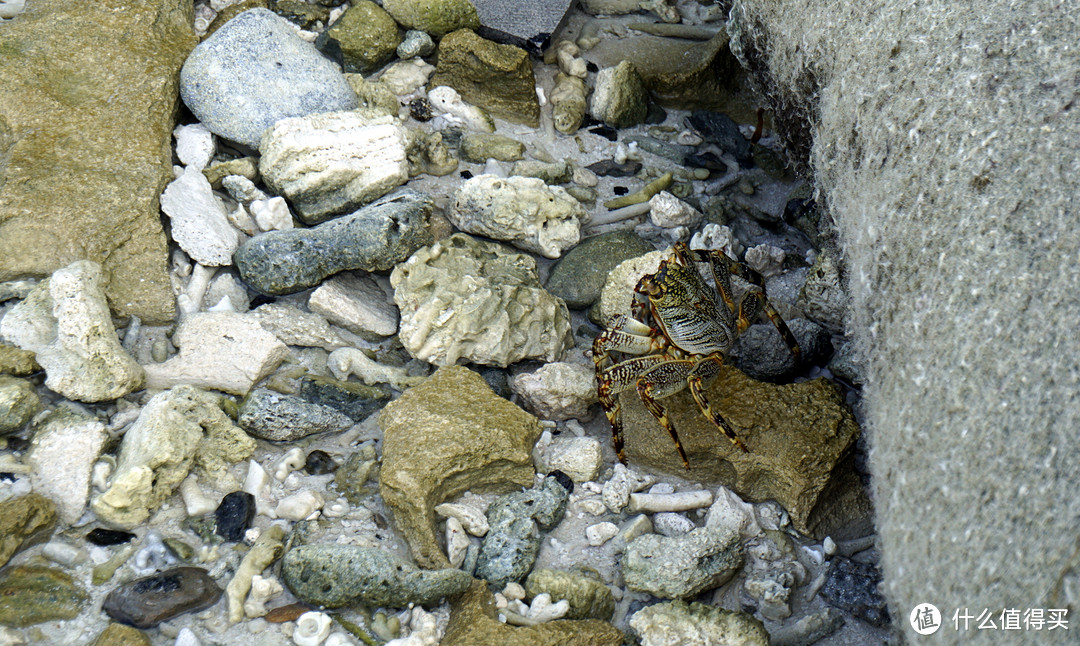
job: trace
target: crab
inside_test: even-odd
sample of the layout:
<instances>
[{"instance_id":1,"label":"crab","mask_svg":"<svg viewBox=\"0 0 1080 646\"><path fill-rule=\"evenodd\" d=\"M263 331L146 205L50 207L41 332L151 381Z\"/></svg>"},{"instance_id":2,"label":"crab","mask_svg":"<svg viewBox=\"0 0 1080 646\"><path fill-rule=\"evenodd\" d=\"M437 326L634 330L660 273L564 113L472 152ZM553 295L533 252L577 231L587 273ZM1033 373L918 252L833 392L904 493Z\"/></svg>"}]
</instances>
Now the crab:
<instances>
[{"instance_id":1,"label":"crab","mask_svg":"<svg viewBox=\"0 0 1080 646\"><path fill-rule=\"evenodd\" d=\"M688 388L703 415L737 447L747 453L747 448L731 426L710 404L704 390L718 375L724 360L737 338L763 313L767 315L799 363L801 354L798 342L766 296L762 277L744 264L717 250L690 250L684 243L677 243L669 257L662 261L655 273L644 275L636 285L630 315L616 315L594 340L593 347L599 398L611 427L614 447L619 460L625 464L620 407L617 395L634 388L646 408L670 435L685 467L689 469L689 462L676 431L659 400ZM748 282L750 287L736 303L731 286L731 274ZM706 282L697 267L696 262L708 262L715 280L715 292ZM616 362L615 353L632 356Z\"/></svg>"}]
</instances>

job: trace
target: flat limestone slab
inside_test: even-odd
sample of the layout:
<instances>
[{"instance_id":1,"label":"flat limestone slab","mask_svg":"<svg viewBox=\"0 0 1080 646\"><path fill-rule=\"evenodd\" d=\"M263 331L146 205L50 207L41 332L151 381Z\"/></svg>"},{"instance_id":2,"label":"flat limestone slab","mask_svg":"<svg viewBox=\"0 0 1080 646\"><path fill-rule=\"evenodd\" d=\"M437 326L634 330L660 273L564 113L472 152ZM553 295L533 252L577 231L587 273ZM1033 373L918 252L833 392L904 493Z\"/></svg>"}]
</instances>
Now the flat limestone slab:
<instances>
[{"instance_id":1,"label":"flat limestone slab","mask_svg":"<svg viewBox=\"0 0 1080 646\"><path fill-rule=\"evenodd\" d=\"M174 319L175 306L167 274L167 247L159 213L158 196L172 176L170 140L178 98L177 72L196 40L192 32L191 2L160 0L135 3L103 2L73 3L56 0L34 0L19 17L0 26L0 196L0 282L27 276L44 276L79 259L101 262L107 277L106 290L113 313L123 318L134 313L148 324L162 324Z\"/></svg>"}]
</instances>

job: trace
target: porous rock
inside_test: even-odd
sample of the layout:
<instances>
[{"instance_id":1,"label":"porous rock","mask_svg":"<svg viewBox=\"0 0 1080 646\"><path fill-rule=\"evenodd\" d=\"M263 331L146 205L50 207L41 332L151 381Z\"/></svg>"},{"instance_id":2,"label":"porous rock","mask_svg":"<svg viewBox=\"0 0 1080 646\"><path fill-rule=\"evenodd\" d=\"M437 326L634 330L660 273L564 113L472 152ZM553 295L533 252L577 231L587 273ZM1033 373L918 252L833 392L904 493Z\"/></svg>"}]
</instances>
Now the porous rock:
<instances>
[{"instance_id":1,"label":"porous rock","mask_svg":"<svg viewBox=\"0 0 1080 646\"><path fill-rule=\"evenodd\" d=\"M335 47L340 54L344 63L344 71L348 73L371 74L393 57L401 40L401 33L393 18L380 6L369 0L361 0L352 4L316 41L316 46L327 52L333 51Z\"/></svg>"},{"instance_id":2,"label":"porous rock","mask_svg":"<svg viewBox=\"0 0 1080 646\"><path fill-rule=\"evenodd\" d=\"M326 277L346 270L386 271L432 240L426 225L434 205L430 197L416 191L404 189L348 215L312 228L270 232L244 242L236 253L235 260L243 280L257 291L276 295L292 293L318 284Z\"/></svg>"},{"instance_id":3,"label":"porous rock","mask_svg":"<svg viewBox=\"0 0 1080 646\"><path fill-rule=\"evenodd\" d=\"M391 399L391 390L385 386L371 386L356 382L342 381L333 378L314 375L304 375L300 385L300 397L313 404L335 409L358 423L380 408Z\"/></svg>"},{"instance_id":4,"label":"porous rock","mask_svg":"<svg viewBox=\"0 0 1080 646\"><path fill-rule=\"evenodd\" d=\"M539 530L550 530L562 520L570 492L554 477L549 475L542 483L528 490L507 494L495 500L489 507L486 514L490 529L483 538L476 566L476 575L501 589L511 582L520 583L533 567L542 539Z\"/></svg>"},{"instance_id":5,"label":"porous rock","mask_svg":"<svg viewBox=\"0 0 1080 646\"><path fill-rule=\"evenodd\" d=\"M163 363L146 365L147 388L163 389L182 384L194 384L239 395L245 394L251 386L271 373L288 354L288 348L272 334L244 315L224 312L200 312L184 318L173 337L173 344L179 347L179 354Z\"/></svg>"},{"instance_id":6,"label":"porous rock","mask_svg":"<svg viewBox=\"0 0 1080 646\"><path fill-rule=\"evenodd\" d=\"M0 436L18 432L41 410L41 403L33 383L24 379L20 379L6 375L0 375Z\"/></svg>"},{"instance_id":7,"label":"porous rock","mask_svg":"<svg viewBox=\"0 0 1080 646\"><path fill-rule=\"evenodd\" d=\"M56 271L50 278L42 282L20 303L10 310L0 323L0 334L17 347L35 352L37 361L46 372L46 386L63 396L80 401L95 402L116 399L142 386L144 377L143 370L123 348L115 331L104 291L101 265L84 259Z\"/></svg>"},{"instance_id":8,"label":"porous rock","mask_svg":"<svg viewBox=\"0 0 1080 646\"><path fill-rule=\"evenodd\" d=\"M234 463L249 457L255 448L255 441L234 425L218 404L218 396L190 385L182 385L156 395L148 402L121 442L116 470L109 482L108 489L93 499L92 508L99 518L113 526L129 529L142 523L180 484L197 463L208 477L221 478L226 463Z\"/></svg>"},{"instance_id":9,"label":"porous rock","mask_svg":"<svg viewBox=\"0 0 1080 646\"><path fill-rule=\"evenodd\" d=\"M566 349L573 345L569 315L564 303L542 289L535 272L535 260L497 243L481 241L464 234L455 235L416 252L408 261L397 266L391 275L394 297L401 313L399 339L412 356L437 365L451 365L462 359L475 363L504 367L517 361L532 358L548 361L558 360Z\"/></svg>"},{"instance_id":10,"label":"porous rock","mask_svg":"<svg viewBox=\"0 0 1080 646\"><path fill-rule=\"evenodd\" d=\"M609 272L601 290L598 306L600 320L605 323L617 314L630 314L630 308L633 298L633 291L637 283L643 275L655 273L661 261L671 256L670 250L657 250L636 257L630 258L618 264Z\"/></svg>"},{"instance_id":11,"label":"porous rock","mask_svg":"<svg viewBox=\"0 0 1080 646\"><path fill-rule=\"evenodd\" d=\"M395 335L398 329L398 312L386 293L373 277L347 272L343 272L323 282L309 297L308 306L311 311L323 315L331 322L361 336L385 337Z\"/></svg>"},{"instance_id":12,"label":"porous rock","mask_svg":"<svg viewBox=\"0 0 1080 646\"><path fill-rule=\"evenodd\" d=\"M300 38L289 22L266 9L256 8L244 12L229 21L195 48L184 64L180 76L180 90L184 103L199 120L214 133L253 148L258 148L263 131L282 119L335 110L349 110L357 107L357 98L334 64L322 56L314 46Z\"/></svg>"},{"instance_id":13,"label":"porous rock","mask_svg":"<svg viewBox=\"0 0 1080 646\"><path fill-rule=\"evenodd\" d=\"M574 134L578 129L583 121L588 108L588 87L582 79L559 72L555 78L555 84L551 92L549 99L552 105L552 115L555 128L565 134Z\"/></svg>"},{"instance_id":14,"label":"porous rock","mask_svg":"<svg viewBox=\"0 0 1080 646\"><path fill-rule=\"evenodd\" d=\"M539 106L535 89L535 81L529 56L524 50L510 45L503 45L481 38L469 29L460 29L445 36L439 43L436 71L428 87L448 86L457 90L465 101L485 109L494 116L535 128L539 126Z\"/></svg>"},{"instance_id":15,"label":"porous rock","mask_svg":"<svg viewBox=\"0 0 1080 646\"><path fill-rule=\"evenodd\" d=\"M647 113L648 93L633 64L629 61L623 61L616 66L603 69L597 75L595 88L590 100L589 112L592 117L616 128L629 127L643 122Z\"/></svg>"},{"instance_id":16,"label":"porous rock","mask_svg":"<svg viewBox=\"0 0 1080 646\"><path fill-rule=\"evenodd\" d=\"M699 528L681 536L669 537L652 534L643 535L630 542L623 557L623 576L628 588L649 593L660 598L686 599L723 584L733 577L743 563L743 552L738 532L725 527L721 530Z\"/></svg>"},{"instance_id":17,"label":"porous rock","mask_svg":"<svg viewBox=\"0 0 1080 646\"><path fill-rule=\"evenodd\" d=\"M0 567L6 564L14 554L34 545L47 541L56 529L58 516L55 504L49 499L37 493L31 493L0 502Z\"/></svg>"},{"instance_id":18,"label":"porous rock","mask_svg":"<svg viewBox=\"0 0 1080 646\"><path fill-rule=\"evenodd\" d=\"M509 242L519 248L537 253L549 258L558 258L565 250L579 243L581 225L590 218L580 203L559 186L548 186L542 179L518 176L504 177L484 174L470 178L457 189L447 213L448 219L457 227L466 232Z\"/></svg>"},{"instance_id":19,"label":"porous rock","mask_svg":"<svg viewBox=\"0 0 1080 646\"><path fill-rule=\"evenodd\" d=\"M262 439L279 442L296 440L313 434L325 432L339 432L347 429L353 425L353 419L331 407L312 403L300 397L279 393L263 388L256 388L249 393L242 402L237 422L249 434Z\"/></svg>"},{"instance_id":20,"label":"porous rock","mask_svg":"<svg viewBox=\"0 0 1080 646\"><path fill-rule=\"evenodd\" d=\"M761 621L747 614L696 602L692 603L679 600L655 604L639 610L631 617L629 624L641 640L642 646L702 646L706 644L721 644L733 646L769 646L770 637Z\"/></svg>"},{"instance_id":21,"label":"porous rock","mask_svg":"<svg viewBox=\"0 0 1080 646\"><path fill-rule=\"evenodd\" d=\"M189 165L178 178L172 181L161 195L161 208L170 218L172 238L192 259L204 266L219 266L232 264L232 255L240 243L240 233L229 222L224 204L213 192L210 182L199 168Z\"/></svg>"},{"instance_id":22,"label":"porous rock","mask_svg":"<svg viewBox=\"0 0 1080 646\"><path fill-rule=\"evenodd\" d=\"M83 515L90 493L91 474L94 463L102 451L109 436L103 423L96 418L73 412L64 408L57 408L45 419L37 423L25 461L32 469L30 478L34 491L56 501L61 520L68 525L73 525Z\"/></svg>"},{"instance_id":23,"label":"porous rock","mask_svg":"<svg viewBox=\"0 0 1080 646\"><path fill-rule=\"evenodd\" d=\"M527 408L542 419L560 421L570 419L586 420L590 415L588 407L597 402L595 368L581 364L564 362L551 362L530 373L522 373L511 379L510 384L512 390L523 398Z\"/></svg>"},{"instance_id":24,"label":"porous rock","mask_svg":"<svg viewBox=\"0 0 1080 646\"><path fill-rule=\"evenodd\" d=\"M728 363L738 368L754 379L776 382L792 376L799 368L790 348L771 323L759 323L750 326L736 341L728 356ZM800 347L800 365L815 365L826 360L832 354L831 335L826 328L805 318L786 319L786 324Z\"/></svg>"},{"instance_id":25,"label":"porous rock","mask_svg":"<svg viewBox=\"0 0 1080 646\"><path fill-rule=\"evenodd\" d=\"M115 588L106 596L101 609L114 620L143 629L151 628L176 616L205 609L215 604L221 597L223 592L203 568L184 566L170 569L131 581Z\"/></svg>"},{"instance_id":26,"label":"porous rock","mask_svg":"<svg viewBox=\"0 0 1080 646\"><path fill-rule=\"evenodd\" d=\"M398 23L409 29L421 30L437 38L459 29L475 29L480 25L475 6L467 0L388 0L383 3L384 7Z\"/></svg>"},{"instance_id":27,"label":"porous rock","mask_svg":"<svg viewBox=\"0 0 1080 646\"><path fill-rule=\"evenodd\" d=\"M480 376L465 367L443 367L423 383L410 389L383 409L377 421L385 433L379 492L394 515L395 523L409 545L415 560L423 567L448 567L449 563L438 544L433 507L466 491L506 491L533 484L532 447L541 431L537 419L494 393Z\"/></svg>"},{"instance_id":28,"label":"porous rock","mask_svg":"<svg viewBox=\"0 0 1080 646\"><path fill-rule=\"evenodd\" d=\"M105 628L91 644L90 646L152 646L152 643L147 635L134 627L119 623L112 622Z\"/></svg>"},{"instance_id":29,"label":"porous rock","mask_svg":"<svg viewBox=\"0 0 1080 646\"><path fill-rule=\"evenodd\" d=\"M30 3L16 21L4 22L4 54L0 59L0 124L0 145L5 160L0 175L0 282L26 276L45 276L82 258L103 262L105 281L102 286L117 317L135 314L146 324L166 324L175 317L175 303L167 271L167 240L161 224L158 197L172 176L170 139L177 105L177 71L195 43L190 2L159 0L131 5L121 12L111 5L44 0Z\"/></svg>"},{"instance_id":30,"label":"porous rock","mask_svg":"<svg viewBox=\"0 0 1080 646\"><path fill-rule=\"evenodd\" d=\"M725 365L714 383L704 390L713 410L725 418L749 449L749 454L739 450L707 420L687 390L661 400L686 452L691 468L686 471L669 436L632 391L621 396L625 449L630 462L703 482L723 484L747 501L777 500L789 513L795 527L806 534L823 537L831 528L829 518L830 500L852 484L850 458L860 429L834 385L824 378L795 384L776 385L754 381L738 370Z\"/></svg>"},{"instance_id":31,"label":"porous rock","mask_svg":"<svg viewBox=\"0 0 1080 646\"><path fill-rule=\"evenodd\" d=\"M822 252L818 257L808 273L806 281L799 293L797 303L810 318L824 326L831 332L839 334L844 332L844 322L848 318L849 300L841 279L840 271L837 263L830 253Z\"/></svg>"},{"instance_id":32,"label":"porous rock","mask_svg":"<svg viewBox=\"0 0 1080 646\"><path fill-rule=\"evenodd\" d=\"M330 112L279 120L263 133L259 146L260 154L259 171L268 187L287 198L305 223L314 224L369 203L407 181L406 131L393 117L356 111Z\"/></svg>"},{"instance_id":33,"label":"porous rock","mask_svg":"<svg viewBox=\"0 0 1080 646\"><path fill-rule=\"evenodd\" d=\"M450 621L442 641L441 646L489 646L493 644L512 644L526 646L621 646L624 636L622 632L607 622L593 619L572 620L566 619L546 622L535 626L515 627L499 621L494 595L483 581L473 580L472 584L451 606Z\"/></svg>"},{"instance_id":34,"label":"porous rock","mask_svg":"<svg viewBox=\"0 0 1080 646\"><path fill-rule=\"evenodd\" d=\"M565 254L553 267L545 287L550 293L563 299L570 309L585 309L599 298L609 273L623 261L654 251L653 246L632 232L626 231L615 231L588 238Z\"/></svg>"},{"instance_id":35,"label":"porous rock","mask_svg":"<svg viewBox=\"0 0 1080 646\"><path fill-rule=\"evenodd\" d=\"M18 376L27 376L41 369L37 363L33 352L27 350L23 350L4 343L0 343L0 374L8 374Z\"/></svg>"},{"instance_id":36,"label":"porous rock","mask_svg":"<svg viewBox=\"0 0 1080 646\"><path fill-rule=\"evenodd\" d=\"M489 159L494 159L502 161L516 161L524 158L525 146L522 142L506 136L489 133L483 133L467 132L462 135L460 145L460 153L462 160L483 165Z\"/></svg>"},{"instance_id":37,"label":"porous rock","mask_svg":"<svg viewBox=\"0 0 1080 646\"><path fill-rule=\"evenodd\" d=\"M293 594L306 603L333 608L359 603L375 606L399 608L412 604L431 604L443 598L453 597L468 588L472 578L461 570L448 567L436 570L421 570L402 558L383 549L339 544L299 545L288 551L282 559L282 578Z\"/></svg>"},{"instance_id":38,"label":"porous rock","mask_svg":"<svg viewBox=\"0 0 1080 646\"><path fill-rule=\"evenodd\" d=\"M58 569L36 565L16 565L0 571L0 626L24 627L50 621L75 619L88 601L87 592L68 574Z\"/></svg>"},{"instance_id":39,"label":"porous rock","mask_svg":"<svg viewBox=\"0 0 1080 646\"><path fill-rule=\"evenodd\" d=\"M525 589L528 597L533 598L542 593L548 593L553 600L568 600L571 608L565 616L568 619L596 619L609 622L615 609L615 601L610 589L596 578L577 573L541 568L531 572L525 582Z\"/></svg>"}]
</instances>

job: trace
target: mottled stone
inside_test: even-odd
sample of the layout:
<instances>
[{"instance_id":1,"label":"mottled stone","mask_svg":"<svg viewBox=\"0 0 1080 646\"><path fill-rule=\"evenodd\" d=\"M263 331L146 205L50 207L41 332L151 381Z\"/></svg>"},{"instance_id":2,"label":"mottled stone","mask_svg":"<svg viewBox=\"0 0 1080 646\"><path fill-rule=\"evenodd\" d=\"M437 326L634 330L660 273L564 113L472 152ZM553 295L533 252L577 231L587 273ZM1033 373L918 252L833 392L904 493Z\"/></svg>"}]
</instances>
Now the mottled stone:
<instances>
[{"instance_id":1,"label":"mottled stone","mask_svg":"<svg viewBox=\"0 0 1080 646\"><path fill-rule=\"evenodd\" d=\"M260 154L259 170L269 189L286 197L305 223L316 224L334 216L363 206L407 181L406 131L392 116L358 111L327 112L277 121L263 133L259 146Z\"/></svg>"},{"instance_id":2,"label":"mottled stone","mask_svg":"<svg viewBox=\"0 0 1080 646\"><path fill-rule=\"evenodd\" d=\"M447 597L453 597L468 588L472 577L459 569L421 570L399 556L382 549L348 545L326 544L322 545L302 545L289 550L282 560L282 578L293 594L306 603L333 608L360 603L375 606L400 608L410 604L430 604Z\"/></svg>"},{"instance_id":3,"label":"mottled stone","mask_svg":"<svg viewBox=\"0 0 1080 646\"><path fill-rule=\"evenodd\" d=\"M34 491L56 501L61 521L66 525L74 525L84 513L89 496L92 468L110 437L100 419L59 407L35 425L35 429L25 461L33 469L30 478Z\"/></svg>"},{"instance_id":4,"label":"mottled stone","mask_svg":"<svg viewBox=\"0 0 1080 646\"><path fill-rule=\"evenodd\" d=\"M472 0L485 33L495 40L529 49L530 53L537 55L557 29L571 4L571 0L548 0L544 2L535 2L531 0Z\"/></svg>"},{"instance_id":5,"label":"mottled stone","mask_svg":"<svg viewBox=\"0 0 1080 646\"><path fill-rule=\"evenodd\" d=\"M797 303L809 317L824 326L831 332L839 334L844 332L844 322L849 316L849 300L841 278L837 261L828 253L820 253L808 274L806 281L799 293Z\"/></svg>"},{"instance_id":6,"label":"mottled stone","mask_svg":"<svg viewBox=\"0 0 1080 646\"><path fill-rule=\"evenodd\" d=\"M46 541L51 537L57 526L57 509L52 501L36 493L32 493L6 500L0 504L0 567L6 564L14 554L29 547Z\"/></svg>"},{"instance_id":7,"label":"mottled stone","mask_svg":"<svg viewBox=\"0 0 1080 646\"><path fill-rule=\"evenodd\" d=\"M81 586L68 574L58 569L32 565L11 566L0 573L0 625L23 627L50 621L74 619L86 604L88 596Z\"/></svg>"},{"instance_id":8,"label":"mottled stone","mask_svg":"<svg viewBox=\"0 0 1080 646\"><path fill-rule=\"evenodd\" d=\"M487 110L494 116L533 127L539 127L539 106L535 90L535 81L529 56L524 50L508 45L501 45L480 37L468 29L460 29L447 35L440 41L436 71L428 87L448 86L457 90L465 101Z\"/></svg>"},{"instance_id":9,"label":"mottled stone","mask_svg":"<svg viewBox=\"0 0 1080 646\"><path fill-rule=\"evenodd\" d=\"M695 111L687 119L688 124L698 132L706 142L715 144L724 152L731 153L741 164L748 164L752 157L751 143L744 137L735 121L725 114L719 112L701 111Z\"/></svg>"},{"instance_id":10,"label":"mottled stone","mask_svg":"<svg viewBox=\"0 0 1080 646\"><path fill-rule=\"evenodd\" d=\"M541 431L537 419L494 394L480 376L466 368L453 366L440 369L425 382L406 391L401 397L387 405L380 414L379 423L385 434L379 492L393 513L397 528L403 534L417 562L424 567L445 567L449 565L436 537L434 507L466 491L506 491L533 484L531 449Z\"/></svg>"},{"instance_id":11,"label":"mottled stone","mask_svg":"<svg viewBox=\"0 0 1080 646\"><path fill-rule=\"evenodd\" d=\"M881 575L873 564L861 563L842 557L834 557L831 561L831 565L824 585L821 589L820 595L830 604L874 625L881 626L889 622L889 615L885 600L879 591Z\"/></svg>"},{"instance_id":12,"label":"mottled stone","mask_svg":"<svg viewBox=\"0 0 1080 646\"><path fill-rule=\"evenodd\" d=\"M771 323L758 323L751 326L737 339L728 356L728 363L744 372L753 379L777 382L793 377L799 369L790 348ZM802 366L817 365L826 361L832 354L831 333L823 326L804 318L786 319L787 326L799 344Z\"/></svg>"},{"instance_id":13,"label":"mottled stone","mask_svg":"<svg viewBox=\"0 0 1080 646\"><path fill-rule=\"evenodd\" d=\"M603 69L597 75L596 86L590 100L589 111L592 117L616 128L623 128L636 125L644 121L647 113L648 93L634 65L629 61L623 61L616 66Z\"/></svg>"},{"instance_id":14,"label":"mottled stone","mask_svg":"<svg viewBox=\"0 0 1080 646\"><path fill-rule=\"evenodd\" d=\"M425 224L434 207L431 198L421 193L406 189L371 204L351 214L312 228L270 232L248 240L237 251L235 261L244 281L258 291L269 294L288 294L316 285L328 276L346 270L386 271L432 240Z\"/></svg>"},{"instance_id":15,"label":"mottled stone","mask_svg":"<svg viewBox=\"0 0 1080 646\"><path fill-rule=\"evenodd\" d=\"M623 560L623 574L627 587L662 598L685 599L719 586L731 579L743 564L743 553L739 533L731 528L713 529L699 528L681 536L667 537L656 534L645 534L628 543Z\"/></svg>"},{"instance_id":16,"label":"mottled stone","mask_svg":"<svg viewBox=\"0 0 1080 646\"><path fill-rule=\"evenodd\" d=\"M102 610L112 619L141 629L152 628L163 622L180 615L205 609L215 604L222 596L222 591L202 568L185 566L174 568L132 581L114 588L104 600Z\"/></svg>"},{"instance_id":17,"label":"mottled stone","mask_svg":"<svg viewBox=\"0 0 1080 646\"><path fill-rule=\"evenodd\" d=\"M528 597L533 598L542 593L548 593L554 601L566 599L570 604L570 611L564 616L568 619L597 619L609 622L615 609L615 601L610 589L596 578L577 573L548 569L538 569L530 573L525 583L525 589Z\"/></svg>"},{"instance_id":18,"label":"mottled stone","mask_svg":"<svg viewBox=\"0 0 1080 646\"><path fill-rule=\"evenodd\" d=\"M334 64L323 57L313 45L300 38L288 21L265 9L256 8L241 13L204 40L187 58L180 75L180 91L184 102L194 115L214 133L257 149L263 132L279 120L321 112L357 108L357 98Z\"/></svg>"},{"instance_id":19,"label":"mottled stone","mask_svg":"<svg viewBox=\"0 0 1080 646\"><path fill-rule=\"evenodd\" d=\"M362 383L342 381L332 378L313 375L307 375L301 380L299 396L312 404L334 409L347 416L357 423L362 421L390 401L392 394L387 386L370 386Z\"/></svg>"},{"instance_id":20,"label":"mottled stone","mask_svg":"<svg viewBox=\"0 0 1080 646\"><path fill-rule=\"evenodd\" d=\"M626 231L616 231L589 238L566 253L553 268L545 286L548 291L564 300L570 309L585 309L598 299L609 272L625 260L637 257L654 250L653 246L632 232Z\"/></svg>"},{"instance_id":21,"label":"mottled stone","mask_svg":"<svg viewBox=\"0 0 1080 646\"><path fill-rule=\"evenodd\" d=\"M623 633L607 622L592 619L580 620L559 620L547 622L535 626L515 627L499 621L494 597L486 583L475 579L470 588L452 604L450 621L440 646L491 646L495 644L521 646L620 646L625 642Z\"/></svg>"},{"instance_id":22,"label":"mottled stone","mask_svg":"<svg viewBox=\"0 0 1080 646\"><path fill-rule=\"evenodd\" d=\"M476 29L480 24L476 10L472 3L467 0L388 0L383 3L384 8L390 13L397 22L407 28L421 30L437 38L457 29Z\"/></svg>"},{"instance_id":23,"label":"mottled stone","mask_svg":"<svg viewBox=\"0 0 1080 646\"><path fill-rule=\"evenodd\" d=\"M332 407L312 403L301 397L279 393L263 388L258 388L251 391L242 402L237 424L251 435L266 440L280 442L292 441L318 433L344 431L355 423L352 418Z\"/></svg>"},{"instance_id":24,"label":"mottled stone","mask_svg":"<svg viewBox=\"0 0 1080 646\"><path fill-rule=\"evenodd\" d=\"M842 494L837 484L852 485L846 476L852 467L849 459L860 429L833 384L823 378L795 384L775 385L754 381L739 371L725 366L716 381L704 391L713 409L722 415L745 443L750 453L740 452L707 421L687 390L661 400L689 458L690 470L686 471L670 438L633 392L621 397L626 455L631 462L698 481L723 484L747 501L777 500L789 513L795 527L806 534L823 536L830 528L822 525L832 497Z\"/></svg>"},{"instance_id":25,"label":"mottled stone","mask_svg":"<svg viewBox=\"0 0 1080 646\"><path fill-rule=\"evenodd\" d=\"M239 395L245 394L253 385L273 372L288 353L288 347L254 321L237 312L201 312L185 317L173 337L173 342L180 350L178 355L163 363L146 365L147 388L162 389L184 384L193 384Z\"/></svg>"},{"instance_id":26,"label":"mottled stone","mask_svg":"<svg viewBox=\"0 0 1080 646\"><path fill-rule=\"evenodd\" d=\"M63 396L80 401L95 402L115 399L131 392L143 384L144 372L121 345L114 328L103 288L104 281L101 265L91 261L82 260L57 270L50 278L42 282L20 303L11 309L0 322L0 335L20 348L35 352L37 362L46 370L46 386Z\"/></svg>"},{"instance_id":27,"label":"mottled stone","mask_svg":"<svg viewBox=\"0 0 1080 646\"><path fill-rule=\"evenodd\" d=\"M304 30L318 29L318 23L325 23L329 18L329 8L320 5L309 3L304 0L276 0L273 4L272 10L278 15L285 18Z\"/></svg>"},{"instance_id":28,"label":"mottled stone","mask_svg":"<svg viewBox=\"0 0 1080 646\"><path fill-rule=\"evenodd\" d=\"M41 410L41 403L33 383L29 381L5 375L0 375L0 436L18 432Z\"/></svg>"},{"instance_id":29,"label":"mottled stone","mask_svg":"<svg viewBox=\"0 0 1080 646\"><path fill-rule=\"evenodd\" d=\"M352 4L316 41L316 46L325 52L340 52L344 65L344 71L348 73L370 74L393 58L402 39L401 33L393 18L383 8L368 0L361 0Z\"/></svg>"},{"instance_id":30,"label":"mottled stone","mask_svg":"<svg viewBox=\"0 0 1080 646\"><path fill-rule=\"evenodd\" d=\"M535 270L535 260L499 244L479 240L464 234L456 234L429 247L419 250L406 262L396 267L391 275L391 284L395 289L394 297L401 313L399 338L406 349L415 357L437 365L451 365L462 359L475 363L503 367L524 359L558 360L573 343L568 312L564 303L541 289Z\"/></svg>"},{"instance_id":31,"label":"mottled stone","mask_svg":"<svg viewBox=\"0 0 1080 646\"><path fill-rule=\"evenodd\" d=\"M537 528L545 531L554 528L563 517L570 492L554 477L548 476L541 484L529 490L507 494L495 500L489 507L486 514L490 529L483 539L475 572L477 577L484 579L500 588L511 582L520 583L528 574L535 562L542 538Z\"/></svg>"},{"instance_id":32,"label":"mottled stone","mask_svg":"<svg viewBox=\"0 0 1080 646\"><path fill-rule=\"evenodd\" d=\"M2 343L0 343L0 374L8 374L18 376L26 376L42 369L37 363L33 352Z\"/></svg>"},{"instance_id":33,"label":"mottled stone","mask_svg":"<svg viewBox=\"0 0 1080 646\"><path fill-rule=\"evenodd\" d=\"M339 492L350 502L359 505L367 497L371 495L371 490L366 484L377 471L379 464L374 446L368 444L353 452L342 466L336 470L334 481Z\"/></svg>"},{"instance_id":34,"label":"mottled stone","mask_svg":"<svg viewBox=\"0 0 1080 646\"><path fill-rule=\"evenodd\" d=\"M45 276L82 258L104 263L104 290L114 313L121 318L134 314L147 324L166 324L175 317L175 303L167 271L167 241L161 225L158 197L171 176L171 135L177 103L176 72L193 46L191 3L171 0L137 3L120 12L108 4L42 0L30 3L18 20L4 23L0 61L0 141L4 162L0 175L0 281L26 276Z\"/></svg>"},{"instance_id":35,"label":"mottled stone","mask_svg":"<svg viewBox=\"0 0 1080 646\"><path fill-rule=\"evenodd\" d=\"M511 379L510 384L513 391L522 397L527 408L542 419L560 421L575 418L583 421L590 417L589 407L598 401L595 368L581 364L564 362L551 362L530 373L522 373Z\"/></svg>"},{"instance_id":36,"label":"mottled stone","mask_svg":"<svg viewBox=\"0 0 1080 646\"><path fill-rule=\"evenodd\" d=\"M462 160L483 165L489 159L494 159L502 161L516 161L523 158L526 146L521 142L506 136L489 133L468 132L462 135L459 150Z\"/></svg>"},{"instance_id":37,"label":"mottled stone","mask_svg":"<svg viewBox=\"0 0 1080 646\"><path fill-rule=\"evenodd\" d=\"M679 600L651 605L635 613L629 623L640 639L642 646L704 646L708 644L722 644L726 646L769 646L770 636L761 621L747 614L696 602L689 603Z\"/></svg>"},{"instance_id":38,"label":"mottled stone","mask_svg":"<svg viewBox=\"0 0 1080 646\"><path fill-rule=\"evenodd\" d=\"M151 646L152 643L147 635L141 631L133 627L118 623L110 623L89 646Z\"/></svg>"}]
</instances>

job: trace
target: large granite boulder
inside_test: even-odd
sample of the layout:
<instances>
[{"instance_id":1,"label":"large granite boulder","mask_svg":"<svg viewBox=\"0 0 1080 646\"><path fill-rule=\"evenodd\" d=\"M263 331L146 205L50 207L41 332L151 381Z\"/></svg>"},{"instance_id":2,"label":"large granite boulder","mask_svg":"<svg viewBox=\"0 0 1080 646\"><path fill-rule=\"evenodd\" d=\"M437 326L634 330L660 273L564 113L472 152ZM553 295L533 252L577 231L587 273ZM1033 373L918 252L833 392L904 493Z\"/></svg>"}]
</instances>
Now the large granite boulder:
<instances>
[{"instance_id":1,"label":"large granite boulder","mask_svg":"<svg viewBox=\"0 0 1080 646\"><path fill-rule=\"evenodd\" d=\"M196 41L192 29L192 3L178 0L155 0L126 5L122 12L110 3L73 3L56 0L38 0L28 4L26 12L0 30L0 223L0 282L23 276L43 276L78 259L101 262L107 279L105 289L112 311L120 317L136 314L144 323L165 324L175 317L175 306L167 271L167 247L159 212L158 197L172 176L170 144L177 102L177 72Z\"/></svg>"}]
</instances>

